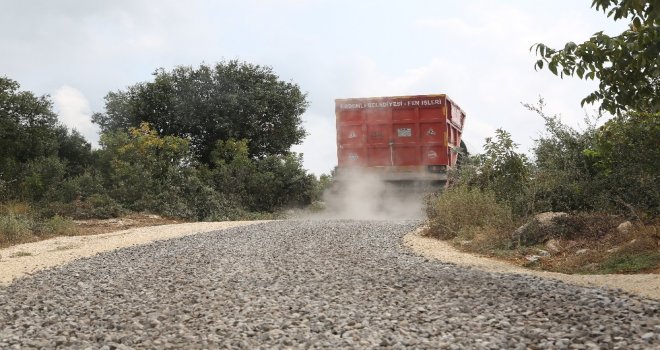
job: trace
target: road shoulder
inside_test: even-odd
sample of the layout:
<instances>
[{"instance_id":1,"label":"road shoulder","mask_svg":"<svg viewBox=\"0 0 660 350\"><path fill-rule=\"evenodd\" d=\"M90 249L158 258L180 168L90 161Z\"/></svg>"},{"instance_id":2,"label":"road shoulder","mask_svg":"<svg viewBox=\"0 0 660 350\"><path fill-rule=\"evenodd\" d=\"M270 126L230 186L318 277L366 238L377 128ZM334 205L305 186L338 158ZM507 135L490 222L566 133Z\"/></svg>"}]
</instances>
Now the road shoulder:
<instances>
[{"instance_id":1,"label":"road shoulder","mask_svg":"<svg viewBox=\"0 0 660 350\"><path fill-rule=\"evenodd\" d=\"M600 275L570 275L552 272L530 270L498 260L482 256L461 252L456 249L446 242L432 238L420 236L421 228L404 236L404 245L416 253L427 258L474 268L490 272L524 274L553 279L583 286L620 289L626 292L660 300L660 274L647 274L625 275L618 274Z\"/></svg>"},{"instance_id":2,"label":"road shoulder","mask_svg":"<svg viewBox=\"0 0 660 350\"><path fill-rule=\"evenodd\" d=\"M15 279L25 275L29 275L41 270L61 265L82 257L92 256L98 253L126 247L150 243L155 241L171 239L199 233L214 231L257 223L262 221L229 221L225 222L200 222L142 227L96 235L74 236L63 236L37 242L21 244L2 249L0 249L0 286L9 284Z\"/></svg>"}]
</instances>

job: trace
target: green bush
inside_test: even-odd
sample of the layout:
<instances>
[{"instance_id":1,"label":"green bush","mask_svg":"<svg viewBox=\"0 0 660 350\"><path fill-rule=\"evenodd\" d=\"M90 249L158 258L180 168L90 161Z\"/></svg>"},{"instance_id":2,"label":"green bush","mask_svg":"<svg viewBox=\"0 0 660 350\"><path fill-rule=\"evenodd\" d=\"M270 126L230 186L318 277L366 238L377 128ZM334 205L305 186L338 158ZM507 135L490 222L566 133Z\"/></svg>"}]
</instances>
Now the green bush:
<instances>
[{"instance_id":1,"label":"green bush","mask_svg":"<svg viewBox=\"0 0 660 350\"><path fill-rule=\"evenodd\" d=\"M17 215L13 213L9 213L7 214L0 214L0 244L9 244L22 242L29 238L31 235L32 220L23 215Z\"/></svg>"},{"instance_id":2,"label":"green bush","mask_svg":"<svg viewBox=\"0 0 660 350\"><path fill-rule=\"evenodd\" d=\"M49 157L41 157L31 160L25 164L25 168L21 176L20 188L21 186L22 197L31 201L50 200L55 196L56 188L62 181L64 177L66 169L65 162L54 156Z\"/></svg>"},{"instance_id":3,"label":"green bush","mask_svg":"<svg viewBox=\"0 0 660 350\"><path fill-rule=\"evenodd\" d=\"M40 235L75 235L77 232L77 227L73 220L69 218L60 216L61 215L56 215L42 222L37 228L36 233Z\"/></svg>"},{"instance_id":4,"label":"green bush","mask_svg":"<svg viewBox=\"0 0 660 350\"><path fill-rule=\"evenodd\" d=\"M604 262L596 266L597 270L596 273L607 274L615 273L620 274L627 274L638 273L647 271L651 272L657 269L660 265L660 252L656 251L648 251L646 252L638 252L626 254L620 253L615 254L606 259ZM587 273L592 272L585 268L582 272Z\"/></svg>"},{"instance_id":5,"label":"green bush","mask_svg":"<svg viewBox=\"0 0 660 350\"><path fill-rule=\"evenodd\" d=\"M524 246L531 246L544 243L550 239L563 240L585 240L596 241L601 239L609 233L615 230L618 225L623 221L621 217L610 215L595 213L577 213L572 215L563 215L554 217L547 223L542 223L536 218L530 221L526 224L515 231L512 237L512 241L513 245Z\"/></svg>"},{"instance_id":6,"label":"green bush","mask_svg":"<svg viewBox=\"0 0 660 350\"><path fill-rule=\"evenodd\" d=\"M214 167L211 174L214 188L226 198L237 198L242 207L249 211L256 212L272 212L291 207L302 207L310 204L313 198L318 195L318 181L314 175L308 174L302 165L302 156L294 153L283 155L269 155L262 158L254 159L249 158L248 144L246 140L235 140L231 139L226 141L218 141L212 155Z\"/></svg>"},{"instance_id":7,"label":"green bush","mask_svg":"<svg viewBox=\"0 0 660 350\"><path fill-rule=\"evenodd\" d=\"M510 207L514 216L519 217L527 216L533 209L528 200L529 196L532 172L533 168L525 155L517 152L517 145L512 140L510 134L502 129L498 129L494 138L487 138L484 147L485 153L468 156L463 156L461 168L450 172L450 183L454 186L465 186L490 193L498 202L503 203Z\"/></svg>"},{"instance_id":8,"label":"green bush","mask_svg":"<svg viewBox=\"0 0 660 350\"><path fill-rule=\"evenodd\" d=\"M103 185L103 179L101 175L94 171L88 170L77 176L65 179L59 187L57 195L57 201L61 201L67 203L72 202L77 200L82 201L86 200L94 195L99 195L105 193L105 189Z\"/></svg>"},{"instance_id":9,"label":"green bush","mask_svg":"<svg viewBox=\"0 0 660 350\"><path fill-rule=\"evenodd\" d=\"M613 118L600 127L596 127L596 120L586 120L587 129L580 131L563 124L557 116L549 116L544 113L542 99L537 106L525 105L531 110L540 115L546 122L546 133L537 140L534 150L536 167L534 174L533 193L533 204L536 212L547 211L604 211L629 214L633 217L639 217L643 213L657 215L660 210L660 151L656 144L660 136L660 114L635 112Z\"/></svg>"},{"instance_id":10,"label":"green bush","mask_svg":"<svg viewBox=\"0 0 660 350\"><path fill-rule=\"evenodd\" d=\"M513 223L511 208L506 204L499 202L493 193L480 190L475 188L471 189L466 186L459 186L446 191L436 197L431 197L428 201L426 208L429 221L429 235L443 239L450 239L459 236L469 239L482 228L510 228Z\"/></svg>"},{"instance_id":11,"label":"green bush","mask_svg":"<svg viewBox=\"0 0 660 350\"><path fill-rule=\"evenodd\" d=\"M170 191L174 187L173 178L190 166L190 156L189 141L184 138L169 136L159 136L155 130L146 122L136 128L132 128L127 132L119 131L103 134L100 141L104 148L101 157L108 164L108 173L109 195L123 205L132 210L139 211L145 209L145 204L153 200L158 194Z\"/></svg>"},{"instance_id":12,"label":"green bush","mask_svg":"<svg viewBox=\"0 0 660 350\"><path fill-rule=\"evenodd\" d=\"M597 201L598 191L595 187L594 177L595 171L593 158L584 151L593 148L596 130L596 121L586 118L586 130L580 131L562 123L558 115L546 115L544 102L541 98L537 105L526 104L525 107L539 115L545 122L546 130L536 142L533 152L535 156L534 189L534 195L533 199L536 212L551 211L593 210Z\"/></svg>"},{"instance_id":13,"label":"green bush","mask_svg":"<svg viewBox=\"0 0 660 350\"><path fill-rule=\"evenodd\" d=\"M208 185L201 183L190 183L186 189L185 197L186 205L193 210L190 219L208 221L213 221L234 220L245 217L243 214L244 210L239 199L229 196L225 196L218 192Z\"/></svg>"},{"instance_id":14,"label":"green bush","mask_svg":"<svg viewBox=\"0 0 660 350\"><path fill-rule=\"evenodd\" d=\"M69 217L77 220L94 219L105 219L118 217L128 213L121 205L107 194L95 194L84 200L75 200L71 202L66 202L56 201L43 204L39 209L39 217L46 218L57 215L65 217Z\"/></svg>"},{"instance_id":15,"label":"green bush","mask_svg":"<svg viewBox=\"0 0 660 350\"><path fill-rule=\"evenodd\" d=\"M75 218L86 219L96 218L103 219L112 218L121 216L127 213L127 210L122 207L119 203L107 194L95 194L90 196L87 200L80 202L74 202L76 206Z\"/></svg>"},{"instance_id":16,"label":"green bush","mask_svg":"<svg viewBox=\"0 0 660 350\"><path fill-rule=\"evenodd\" d=\"M616 117L610 120L597 130L594 149L584 151L595 159L595 166L598 170L596 178L598 186L605 192L611 206L616 210L634 216L641 215L637 212L645 212L657 217L660 212L660 148L657 143L660 138L660 113L650 113L634 112L626 115Z\"/></svg>"},{"instance_id":17,"label":"green bush","mask_svg":"<svg viewBox=\"0 0 660 350\"><path fill-rule=\"evenodd\" d=\"M33 235L41 236L64 235L73 235L77 233L77 227L72 219L56 215L47 219L40 219L37 212L26 212L21 209L22 204L11 204L3 206L3 210L0 214L0 245L13 244L29 241L36 237Z\"/></svg>"}]
</instances>

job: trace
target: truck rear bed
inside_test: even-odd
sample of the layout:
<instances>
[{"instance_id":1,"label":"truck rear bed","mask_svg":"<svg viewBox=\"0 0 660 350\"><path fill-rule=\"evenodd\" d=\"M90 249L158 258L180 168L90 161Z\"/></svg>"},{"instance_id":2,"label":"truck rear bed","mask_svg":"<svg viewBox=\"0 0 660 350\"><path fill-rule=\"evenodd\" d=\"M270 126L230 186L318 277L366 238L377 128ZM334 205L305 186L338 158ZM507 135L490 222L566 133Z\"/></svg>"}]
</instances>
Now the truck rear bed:
<instances>
[{"instance_id":1,"label":"truck rear bed","mask_svg":"<svg viewBox=\"0 0 660 350\"><path fill-rule=\"evenodd\" d=\"M465 115L461 108L444 94L429 95L336 99L335 104L337 135L338 173L359 170L377 174L386 181L445 181L447 170L455 166L458 155L452 148L459 148Z\"/></svg>"}]
</instances>

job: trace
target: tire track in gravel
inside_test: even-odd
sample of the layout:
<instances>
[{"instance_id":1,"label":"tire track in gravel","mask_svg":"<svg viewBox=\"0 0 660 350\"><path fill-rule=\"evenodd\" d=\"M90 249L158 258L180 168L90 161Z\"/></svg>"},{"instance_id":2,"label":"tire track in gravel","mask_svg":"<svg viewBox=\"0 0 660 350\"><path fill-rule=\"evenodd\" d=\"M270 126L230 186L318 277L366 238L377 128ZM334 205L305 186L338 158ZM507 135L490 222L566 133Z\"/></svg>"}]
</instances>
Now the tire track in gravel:
<instances>
[{"instance_id":1,"label":"tire track in gravel","mask_svg":"<svg viewBox=\"0 0 660 350\"><path fill-rule=\"evenodd\" d=\"M0 348L292 348L508 348L607 348L644 349L660 347L660 303L615 291L575 286L529 276L489 273L428 260L414 255L401 245L402 237L417 226L418 222L308 220L273 222L235 228L117 250L78 260L59 268L39 272L0 289Z\"/></svg>"}]
</instances>

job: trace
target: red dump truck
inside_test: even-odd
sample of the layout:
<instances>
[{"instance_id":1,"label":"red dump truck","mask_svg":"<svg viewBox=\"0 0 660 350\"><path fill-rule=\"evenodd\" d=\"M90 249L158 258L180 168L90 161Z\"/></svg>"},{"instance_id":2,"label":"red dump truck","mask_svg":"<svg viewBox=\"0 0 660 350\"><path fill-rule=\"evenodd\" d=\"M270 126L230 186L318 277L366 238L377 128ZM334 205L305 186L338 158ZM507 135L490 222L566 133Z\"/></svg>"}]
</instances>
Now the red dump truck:
<instances>
[{"instance_id":1,"label":"red dump truck","mask_svg":"<svg viewBox=\"0 0 660 350\"><path fill-rule=\"evenodd\" d=\"M448 169L456 166L459 155L457 149L462 146L461 136L465 118L465 112L445 94L431 95L403 96L337 99L335 103L337 138L338 175L355 170L377 173L382 180L390 182L417 182L446 183Z\"/></svg>"}]
</instances>

